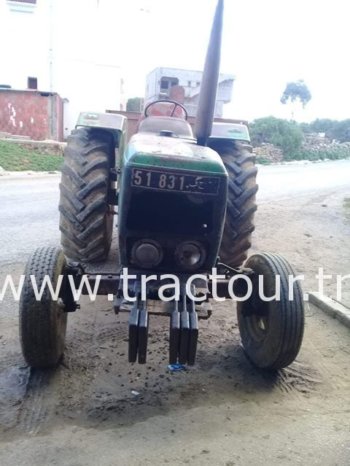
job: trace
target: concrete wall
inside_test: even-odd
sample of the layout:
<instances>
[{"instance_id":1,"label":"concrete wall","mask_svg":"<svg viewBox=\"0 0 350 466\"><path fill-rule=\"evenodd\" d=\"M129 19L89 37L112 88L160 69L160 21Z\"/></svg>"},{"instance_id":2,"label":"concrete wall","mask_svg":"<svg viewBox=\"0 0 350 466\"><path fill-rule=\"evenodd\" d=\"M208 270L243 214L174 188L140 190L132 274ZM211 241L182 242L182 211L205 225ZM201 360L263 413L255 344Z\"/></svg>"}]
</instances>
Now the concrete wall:
<instances>
[{"instance_id":1,"label":"concrete wall","mask_svg":"<svg viewBox=\"0 0 350 466\"><path fill-rule=\"evenodd\" d=\"M44 93L37 91L21 91L9 89L0 89L0 131L16 135L28 136L32 139L37 140L43 140L47 139L63 141L63 102L59 95L54 93Z\"/></svg>"}]
</instances>

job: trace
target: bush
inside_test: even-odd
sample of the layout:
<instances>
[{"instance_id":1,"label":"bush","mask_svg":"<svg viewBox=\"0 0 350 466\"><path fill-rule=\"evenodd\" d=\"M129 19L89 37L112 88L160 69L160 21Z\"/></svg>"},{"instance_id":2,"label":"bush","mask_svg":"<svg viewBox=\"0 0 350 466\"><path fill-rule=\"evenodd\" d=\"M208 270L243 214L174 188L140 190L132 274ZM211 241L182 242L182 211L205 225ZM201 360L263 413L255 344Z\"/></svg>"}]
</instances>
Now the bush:
<instances>
[{"instance_id":1,"label":"bush","mask_svg":"<svg viewBox=\"0 0 350 466\"><path fill-rule=\"evenodd\" d=\"M295 153L284 157L284 160L309 160L313 161L318 160L323 160L327 159L332 160L336 160L350 158L350 144L344 144L342 145L330 145L326 147L310 149L302 149Z\"/></svg>"},{"instance_id":2,"label":"bush","mask_svg":"<svg viewBox=\"0 0 350 466\"><path fill-rule=\"evenodd\" d=\"M291 159L300 149L303 141L303 133L300 127L294 122L276 118L271 116L254 120L250 127L250 133L253 146L258 146L264 143L270 143L282 149L285 158Z\"/></svg>"},{"instance_id":3,"label":"bush","mask_svg":"<svg viewBox=\"0 0 350 466\"><path fill-rule=\"evenodd\" d=\"M308 125L310 130L310 132L317 133L325 133L328 137L337 123L337 121L329 119L316 119Z\"/></svg>"},{"instance_id":4,"label":"bush","mask_svg":"<svg viewBox=\"0 0 350 466\"><path fill-rule=\"evenodd\" d=\"M333 126L332 127L326 134L330 139L334 139L340 142L349 142L350 140L350 119L339 121L334 122Z\"/></svg>"},{"instance_id":5,"label":"bush","mask_svg":"<svg viewBox=\"0 0 350 466\"><path fill-rule=\"evenodd\" d=\"M256 157L255 162L257 163L255 164L266 165L270 165L272 162L268 158L264 157Z\"/></svg>"},{"instance_id":6,"label":"bush","mask_svg":"<svg viewBox=\"0 0 350 466\"><path fill-rule=\"evenodd\" d=\"M141 112L143 107L144 102L143 98L139 97L135 97L133 98L129 98L126 105L126 111L131 112Z\"/></svg>"},{"instance_id":7,"label":"bush","mask_svg":"<svg viewBox=\"0 0 350 466\"><path fill-rule=\"evenodd\" d=\"M300 126L301 129L305 134L310 133L324 133L329 139L337 141L341 143L346 142L350 142L350 119L337 121L339 120L323 119L317 119L310 123L301 123Z\"/></svg>"}]
</instances>

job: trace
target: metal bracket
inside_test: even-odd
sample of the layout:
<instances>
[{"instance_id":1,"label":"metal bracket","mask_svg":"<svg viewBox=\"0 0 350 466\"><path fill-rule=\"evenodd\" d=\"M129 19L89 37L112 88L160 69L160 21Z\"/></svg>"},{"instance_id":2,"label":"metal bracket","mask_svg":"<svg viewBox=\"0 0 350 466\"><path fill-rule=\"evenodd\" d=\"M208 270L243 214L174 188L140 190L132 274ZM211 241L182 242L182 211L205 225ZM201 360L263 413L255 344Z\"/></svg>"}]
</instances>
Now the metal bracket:
<instances>
[{"instance_id":1,"label":"metal bracket","mask_svg":"<svg viewBox=\"0 0 350 466\"><path fill-rule=\"evenodd\" d=\"M63 308L65 312L74 312L81 307L74 299L70 282L68 277L72 276L76 285L79 282L83 273L83 269L79 263L71 263L66 265L64 271L62 284L60 292L60 297L63 302Z\"/></svg>"},{"instance_id":2,"label":"metal bracket","mask_svg":"<svg viewBox=\"0 0 350 466\"><path fill-rule=\"evenodd\" d=\"M149 323L147 308L147 301L142 301L140 294L140 285L139 281L135 283L134 291L137 298L130 312L129 319L129 341L128 356L129 362L134 363L137 359L139 364L145 364L147 357L148 331L148 321Z\"/></svg>"},{"instance_id":3,"label":"metal bracket","mask_svg":"<svg viewBox=\"0 0 350 466\"><path fill-rule=\"evenodd\" d=\"M195 309L195 305L194 301L188 299L185 292L183 291L180 302L174 302L174 306L170 318L170 336L169 359L169 364L174 364L178 363L183 364L194 365L196 356L198 339L198 315Z\"/></svg>"}]
</instances>

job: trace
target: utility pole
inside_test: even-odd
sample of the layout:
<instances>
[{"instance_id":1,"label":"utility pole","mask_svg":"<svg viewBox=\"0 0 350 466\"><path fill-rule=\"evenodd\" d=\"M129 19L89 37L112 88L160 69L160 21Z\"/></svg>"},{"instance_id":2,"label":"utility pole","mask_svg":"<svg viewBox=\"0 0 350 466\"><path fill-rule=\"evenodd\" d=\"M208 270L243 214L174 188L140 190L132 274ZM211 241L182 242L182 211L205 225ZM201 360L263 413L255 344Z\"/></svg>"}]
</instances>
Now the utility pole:
<instances>
[{"instance_id":1,"label":"utility pole","mask_svg":"<svg viewBox=\"0 0 350 466\"><path fill-rule=\"evenodd\" d=\"M49 0L49 48L48 52L49 64L49 88L50 92L53 92L53 23L54 25L53 16L53 0Z\"/></svg>"}]
</instances>

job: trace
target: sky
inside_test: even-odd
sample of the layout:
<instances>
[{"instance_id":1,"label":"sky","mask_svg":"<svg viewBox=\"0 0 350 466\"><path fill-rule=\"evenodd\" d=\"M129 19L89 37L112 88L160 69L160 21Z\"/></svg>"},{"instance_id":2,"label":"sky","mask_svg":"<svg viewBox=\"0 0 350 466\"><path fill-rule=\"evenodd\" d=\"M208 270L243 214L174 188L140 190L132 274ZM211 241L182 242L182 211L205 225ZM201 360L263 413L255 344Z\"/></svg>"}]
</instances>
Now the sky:
<instances>
[{"instance_id":1,"label":"sky","mask_svg":"<svg viewBox=\"0 0 350 466\"><path fill-rule=\"evenodd\" d=\"M312 99L305 109L296 113L298 119L307 121L323 117L342 119L350 117L350 63L349 59L350 31L350 2L346 0L225 0L225 8L221 71L234 74L236 78L232 102L225 107L225 116L251 119L272 114L281 117L290 117L290 109L279 102L287 81L303 79L311 91ZM126 89L129 95L142 95L144 91L144 77L153 67L168 66L193 69L202 69L216 0L134 0L130 1L100 0L101 18L106 13L106 23L112 30L118 27L121 38L121 45L124 49L120 57L126 82ZM115 41L110 53L119 54L118 47ZM126 4L120 21L120 3Z\"/></svg>"},{"instance_id":2,"label":"sky","mask_svg":"<svg viewBox=\"0 0 350 466\"><path fill-rule=\"evenodd\" d=\"M349 62L350 26L350 1L345 0L225 0L224 29L222 51L221 72L233 74L235 78L232 102L225 106L225 117L251 119L265 116L290 117L290 108L281 104L279 100L288 81L303 79L311 91L312 99L305 109L296 112L295 117L299 120L309 121L316 118L326 118L342 119L350 117L350 67ZM53 28L66 31L54 45L54 57L58 59L69 55L72 59L89 60L120 67L125 84L125 92L128 97L144 96L146 74L156 67L163 66L202 70L203 66L216 0L38 0L38 4L54 2ZM6 53L6 40L10 34L1 18L0 9L0 38L2 29L2 53ZM40 49L47 47L38 30L31 31ZM11 45L22 47L23 37L11 35ZM35 51L28 61L35 60Z\"/></svg>"}]
</instances>

